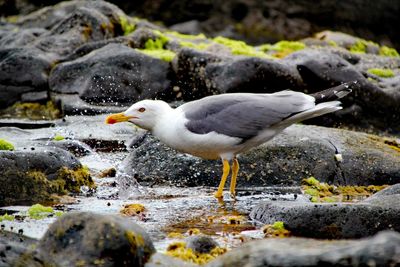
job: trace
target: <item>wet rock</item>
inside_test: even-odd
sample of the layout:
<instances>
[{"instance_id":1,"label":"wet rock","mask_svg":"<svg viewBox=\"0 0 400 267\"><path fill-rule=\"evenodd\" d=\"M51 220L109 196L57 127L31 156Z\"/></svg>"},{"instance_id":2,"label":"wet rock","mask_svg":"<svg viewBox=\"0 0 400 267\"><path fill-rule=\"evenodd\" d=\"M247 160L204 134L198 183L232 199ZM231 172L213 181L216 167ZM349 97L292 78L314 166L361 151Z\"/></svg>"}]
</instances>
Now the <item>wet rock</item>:
<instances>
[{"instance_id":1,"label":"wet rock","mask_svg":"<svg viewBox=\"0 0 400 267\"><path fill-rule=\"evenodd\" d=\"M32 204L38 202L49 201L51 198L51 194L64 194L68 192L80 192L80 186L86 185L90 187L94 186L93 181L87 169L83 168L79 161L71 154L64 150L50 147L46 148L37 147L33 149L9 151L0 151L0 182L2 185L0 189L0 206L19 204Z\"/></svg>"},{"instance_id":2,"label":"wet rock","mask_svg":"<svg viewBox=\"0 0 400 267\"><path fill-rule=\"evenodd\" d=\"M204 235L195 235L189 237L185 240L186 242L186 248L191 249L195 252L200 253L210 253L212 249L213 249L219 246L217 242L215 240L208 236Z\"/></svg>"},{"instance_id":3,"label":"wet rock","mask_svg":"<svg viewBox=\"0 0 400 267\"><path fill-rule=\"evenodd\" d=\"M400 159L398 150L384 139L371 135L343 130L301 125L295 125L290 127L270 141L238 157L241 166L238 182L238 187L257 186L286 185L299 185L301 180L312 175L321 181L333 184L348 185L394 184L400 181L399 171ZM181 154L157 141L151 136L145 136L141 138L136 137L136 142L132 144L134 148L124 161L121 167L122 172L135 177L142 183L159 184L171 184L185 186L195 186L202 185L217 186L221 173L221 162L204 160L185 154ZM342 161L335 159L335 154L340 154Z\"/></svg>"},{"instance_id":4,"label":"wet rock","mask_svg":"<svg viewBox=\"0 0 400 267\"><path fill-rule=\"evenodd\" d=\"M386 188L376 193L370 197L364 200L364 202L376 205L383 205L395 207L400 203L400 184L396 184L394 185Z\"/></svg>"},{"instance_id":5,"label":"wet rock","mask_svg":"<svg viewBox=\"0 0 400 267\"><path fill-rule=\"evenodd\" d=\"M356 80L359 84L351 94L341 100L344 104L345 109L336 115L339 119L337 118L333 121L340 121L355 125L362 125L367 129L367 125L371 124L378 128L390 128L388 130L396 133L400 130L398 127L400 120L400 105L399 107L400 96L397 89L398 83L391 81L387 81L386 85L380 85L367 79L367 69L372 68L390 69L400 67L400 59L380 57L371 55L362 55L357 62L352 62L347 58L346 52L339 55L335 54L333 49L320 50L312 49L307 49L293 53L282 60L293 66L295 65L304 83L308 93L312 93L326 87L347 81ZM322 118L316 118L311 121L320 125ZM355 104L361 108L355 112L350 111ZM383 114L393 114L388 117ZM393 90L387 90L394 86ZM335 116L331 114L330 117Z\"/></svg>"},{"instance_id":6,"label":"wet rock","mask_svg":"<svg viewBox=\"0 0 400 267\"><path fill-rule=\"evenodd\" d=\"M332 241L328 242L302 238L269 239L252 242L250 242L242 247L231 251L213 261L206 266L210 267L225 266L247 266L251 267L272 266L282 266L286 267L295 266L378 266L395 266L400 263L400 259L398 251L400 250L400 234L392 231L383 231L372 237L364 239L358 240Z\"/></svg>"},{"instance_id":7,"label":"wet rock","mask_svg":"<svg viewBox=\"0 0 400 267\"><path fill-rule=\"evenodd\" d=\"M72 153L74 156L79 157L85 156L90 154L91 152L92 154L91 148L87 145L79 141L73 140L63 139L65 140L55 141L46 141L43 145L51 147L57 147L68 151Z\"/></svg>"},{"instance_id":8,"label":"wet rock","mask_svg":"<svg viewBox=\"0 0 400 267\"><path fill-rule=\"evenodd\" d=\"M5 107L10 105L19 100L22 94L48 91L48 76L50 71L59 60L84 43L106 39L114 36L113 21L121 28L119 16L125 15L118 8L105 2L72 1L66 4L44 9L21 19L16 24L22 27L23 31L9 29L5 34L6 36L0 39L1 46L0 53L0 106ZM36 29L42 27L48 29Z\"/></svg>"},{"instance_id":9,"label":"wet rock","mask_svg":"<svg viewBox=\"0 0 400 267\"><path fill-rule=\"evenodd\" d=\"M103 102L113 102L132 103L138 100L146 98L150 98L169 89L170 85L169 74L169 63L164 61L147 56L135 50L121 44L109 44L79 59L60 64L52 71L49 82L52 91L65 94L78 93L81 98L89 102L99 103Z\"/></svg>"},{"instance_id":10,"label":"wet rock","mask_svg":"<svg viewBox=\"0 0 400 267\"><path fill-rule=\"evenodd\" d=\"M4 267L15 266L13 265L14 261L23 255L28 251L27 247L14 241L11 241L6 239L0 238L0 267ZM34 266L36 265L32 265L30 266ZM38 265L36 266L40 266L42 265Z\"/></svg>"},{"instance_id":11,"label":"wet rock","mask_svg":"<svg viewBox=\"0 0 400 267\"><path fill-rule=\"evenodd\" d=\"M275 60L256 58L258 57L234 56L227 55L220 56L210 48L209 51L197 51L193 49L184 48L177 54L177 73L179 84L185 100L190 100L212 94L241 92L264 93L269 93L291 88L298 88L302 86L301 78L294 66L287 65Z\"/></svg>"},{"instance_id":12,"label":"wet rock","mask_svg":"<svg viewBox=\"0 0 400 267\"><path fill-rule=\"evenodd\" d=\"M181 260L177 258L166 255L162 253L154 253L149 260L144 266L147 267L170 267L174 266L185 267L193 267L200 266L195 264Z\"/></svg>"},{"instance_id":13,"label":"wet rock","mask_svg":"<svg viewBox=\"0 0 400 267\"><path fill-rule=\"evenodd\" d=\"M101 263L102 266L143 266L156 251L147 233L139 226L130 220L117 216L81 212L79 213L70 213L62 217L52 224L44 236L40 241L36 249L31 255L34 257L50 261L57 266L74 266L78 265L91 266L97 266Z\"/></svg>"},{"instance_id":14,"label":"wet rock","mask_svg":"<svg viewBox=\"0 0 400 267\"><path fill-rule=\"evenodd\" d=\"M290 230L293 235L320 238L357 238L372 235L380 231L388 229L400 231L400 220L399 215L400 209L398 205L400 198L399 184L387 188L375 194L369 198L359 203L311 203L281 202L264 202L257 205L251 212L250 217L255 220L265 224L270 224L279 221L283 221L286 228Z\"/></svg>"}]
</instances>

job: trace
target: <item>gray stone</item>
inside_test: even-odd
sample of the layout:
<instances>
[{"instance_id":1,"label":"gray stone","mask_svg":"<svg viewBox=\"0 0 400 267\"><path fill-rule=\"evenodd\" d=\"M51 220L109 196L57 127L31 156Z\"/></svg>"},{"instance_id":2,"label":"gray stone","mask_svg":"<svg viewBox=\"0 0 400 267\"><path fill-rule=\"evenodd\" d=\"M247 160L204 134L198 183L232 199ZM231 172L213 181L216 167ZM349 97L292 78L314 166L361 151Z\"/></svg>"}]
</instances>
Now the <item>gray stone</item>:
<instances>
[{"instance_id":1,"label":"gray stone","mask_svg":"<svg viewBox=\"0 0 400 267\"><path fill-rule=\"evenodd\" d=\"M390 229L400 231L400 209L398 206L386 205L375 205L367 203L358 203L354 204L344 203L303 203L279 201L274 202L262 202L255 206L249 216L254 220L264 224L272 224L277 221L283 221L286 227L293 235L306 237L335 239L344 238L358 238L372 235L383 230Z\"/></svg>"},{"instance_id":2,"label":"gray stone","mask_svg":"<svg viewBox=\"0 0 400 267\"><path fill-rule=\"evenodd\" d=\"M172 257L162 253L157 252L153 254L149 260L144 266L147 267L193 267L200 266L195 264L181 260L177 258Z\"/></svg>"},{"instance_id":3,"label":"gray stone","mask_svg":"<svg viewBox=\"0 0 400 267\"><path fill-rule=\"evenodd\" d=\"M79 212L66 214L52 224L44 236L40 241L33 255L38 258L50 261L58 266L75 266L84 263L84 266L98 266L99 262L103 266L143 266L149 260L155 249L147 233L139 226L130 220L119 216L103 215L87 212Z\"/></svg>"},{"instance_id":4,"label":"gray stone","mask_svg":"<svg viewBox=\"0 0 400 267\"><path fill-rule=\"evenodd\" d=\"M285 239L274 238L251 242L237 249L232 250L206 265L207 267L244 266L251 267L274 266L288 267L301 266L398 266L400 263L400 233L389 231L383 231L372 237L359 240L347 240L335 241L317 240L301 238L283 238Z\"/></svg>"},{"instance_id":5,"label":"gray stone","mask_svg":"<svg viewBox=\"0 0 400 267\"><path fill-rule=\"evenodd\" d=\"M185 240L186 242L186 248L189 248L198 253L210 253L213 248L218 247L218 243L212 238L210 236L202 235L195 235L189 237Z\"/></svg>"}]
</instances>

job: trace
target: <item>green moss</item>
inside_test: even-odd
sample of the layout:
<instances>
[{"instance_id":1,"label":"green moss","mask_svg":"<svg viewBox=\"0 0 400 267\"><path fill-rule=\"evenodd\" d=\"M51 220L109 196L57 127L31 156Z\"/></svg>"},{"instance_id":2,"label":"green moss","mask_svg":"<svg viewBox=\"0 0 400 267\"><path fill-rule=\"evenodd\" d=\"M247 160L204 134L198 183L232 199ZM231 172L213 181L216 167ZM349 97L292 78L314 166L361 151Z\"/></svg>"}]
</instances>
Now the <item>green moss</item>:
<instances>
[{"instance_id":1,"label":"green moss","mask_svg":"<svg viewBox=\"0 0 400 267\"><path fill-rule=\"evenodd\" d=\"M51 120L55 119L60 118L61 114L60 110L56 106L52 101L48 101L46 104L34 103L16 103L12 106L5 109L0 112L0 116L7 117L26 118L34 120Z\"/></svg>"},{"instance_id":2,"label":"green moss","mask_svg":"<svg viewBox=\"0 0 400 267\"><path fill-rule=\"evenodd\" d=\"M380 77L385 78L389 78L394 76L394 72L390 69L384 69L374 68L370 68L372 69L368 69L367 72Z\"/></svg>"},{"instance_id":3,"label":"green moss","mask_svg":"<svg viewBox=\"0 0 400 267\"><path fill-rule=\"evenodd\" d=\"M170 50L158 49L160 50L145 50L139 49L137 50L147 55L167 62L171 62L176 55L176 53Z\"/></svg>"},{"instance_id":4,"label":"green moss","mask_svg":"<svg viewBox=\"0 0 400 267\"><path fill-rule=\"evenodd\" d=\"M46 207L40 204L35 204L28 209L28 216L33 219L41 219L45 218L54 213L54 212L53 208L49 207Z\"/></svg>"},{"instance_id":5,"label":"green moss","mask_svg":"<svg viewBox=\"0 0 400 267\"><path fill-rule=\"evenodd\" d=\"M260 50L267 52L267 51L272 52L272 55L278 58L283 58L292 53L303 49L307 47L304 43L296 41L284 41L286 40L275 43L274 45L269 44L265 44L260 46Z\"/></svg>"},{"instance_id":6,"label":"green moss","mask_svg":"<svg viewBox=\"0 0 400 267\"><path fill-rule=\"evenodd\" d=\"M11 143L3 139L0 139L0 150L6 150L11 151L15 149L14 145Z\"/></svg>"},{"instance_id":7,"label":"green moss","mask_svg":"<svg viewBox=\"0 0 400 267\"><path fill-rule=\"evenodd\" d=\"M172 51L165 48L165 45L169 42L169 38L159 31L156 30L152 31L157 35L157 38L153 39L149 39L145 42L144 47L144 49L138 49L136 50L147 55L153 57L169 62L172 61L176 54Z\"/></svg>"},{"instance_id":8,"label":"green moss","mask_svg":"<svg viewBox=\"0 0 400 267\"><path fill-rule=\"evenodd\" d=\"M180 41L179 44L183 47L187 47L199 50L204 50L208 48L211 44L209 43L202 42L198 43L195 43L186 41Z\"/></svg>"},{"instance_id":9,"label":"green moss","mask_svg":"<svg viewBox=\"0 0 400 267\"><path fill-rule=\"evenodd\" d=\"M15 217L14 215L8 215L7 213L1 216L0 217L0 222L5 221L12 221L16 218Z\"/></svg>"},{"instance_id":10,"label":"green moss","mask_svg":"<svg viewBox=\"0 0 400 267\"><path fill-rule=\"evenodd\" d=\"M184 34L178 32L172 31L168 31L164 34L170 35L177 38L182 39L194 40L203 39L207 39L205 35L203 34L194 35Z\"/></svg>"},{"instance_id":11,"label":"green moss","mask_svg":"<svg viewBox=\"0 0 400 267\"><path fill-rule=\"evenodd\" d=\"M61 141L65 139L65 137L59 134L56 134L53 139L55 141Z\"/></svg>"},{"instance_id":12,"label":"green moss","mask_svg":"<svg viewBox=\"0 0 400 267\"><path fill-rule=\"evenodd\" d=\"M264 52L256 50L255 48L246 44L245 42L236 40L229 39L224 37L218 36L213 39L214 42L221 44L229 48L230 48L232 54L235 55L244 55L248 56L259 57L268 58L269 56L264 53Z\"/></svg>"},{"instance_id":13,"label":"green moss","mask_svg":"<svg viewBox=\"0 0 400 267\"><path fill-rule=\"evenodd\" d=\"M352 45L349 49L350 52L357 53L366 53L367 45L365 41L364 40L360 40L358 41Z\"/></svg>"},{"instance_id":14,"label":"green moss","mask_svg":"<svg viewBox=\"0 0 400 267\"><path fill-rule=\"evenodd\" d=\"M124 35L127 35L131 33L135 30L136 26L131 20L130 18L125 16L121 16L119 19L119 23L120 21L121 28L124 33Z\"/></svg>"},{"instance_id":15,"label":"green moss","mask_svg":"<svg viewBox=\"0 0 400 267\"><path fill-rule=\"evenodd\" d=\"M379 50L379 55L383 56L392 57L400 57L399 53L395 50L397 49L386 47L388 46L381 46Z\"/></svg>"}]
</instances>

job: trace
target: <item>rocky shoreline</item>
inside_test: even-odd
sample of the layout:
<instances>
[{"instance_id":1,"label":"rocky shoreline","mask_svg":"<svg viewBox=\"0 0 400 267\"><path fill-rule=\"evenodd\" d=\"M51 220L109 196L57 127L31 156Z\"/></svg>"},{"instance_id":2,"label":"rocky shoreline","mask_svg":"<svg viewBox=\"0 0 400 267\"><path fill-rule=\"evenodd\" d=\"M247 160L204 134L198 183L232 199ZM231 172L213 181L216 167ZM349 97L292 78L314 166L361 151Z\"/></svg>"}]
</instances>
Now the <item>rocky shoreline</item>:
<instances>
[{"instance_id":1,"label":"rocky shoreline","mask_svg":"<svg viewBox=\"0 0 400 267\"><path fill-rule=\"evenodd\" d=\"M254 46L222 36L207 37L200 33L184 34L174 31L180 27L166 27L128 15L115 5L104 1L82 1L74 0L47 7L26 15L2 18L0 26L0 266L199 266L268 266L396 266L400 264L400 187L400 55L395 49L340 32L324 31L297 41L282 41ZM98 212L72 212L62 202L65 197L95 197L99 186L112 192L100 196L104 199L124 199L125 191L167 186L190 191L195 187L207 188L217 186L220 169L220 162L203 160L174 151L143 131L128 125L104 125L105 113L119 112L138 100L154 97L167 101L173 106L209 95L236 92L269 93L287 89L312 93L350 81L358 81L358 87L343 100L343 110L290 127L271 141L240 156L241 166L238 183L238 199L221 205L221 209L231 204L252 223L260 234L262 225L282 224L287 238L269 238L249 242L246 232L230 233L244 244L225 253L226 248L218 248L213 236L195 235L170 246L166 251L156 250L152 234L145 229L155 218L134 214L131 218ZM16 218L15 226L25 218L12 207L37 203L59 204L66 214L54 220L40 240L30 238L3 223ZM137 195L135 200L181 199L185 220L191 220L190 213L217 204L215 199L205 199L199 207L186 204L196 199L190 193L173 195ZM319 190L337 191L338 186L347 187L350 193L342 193L341 197L351 198L353 193L371 186L370 197L354 202L323 195ZM262 192L270 188L295 188L290 198L268 197ZM302 187L305 179L318 179L310 190ZM153 212L174 214L173 207L156 208ZM99 163L102 157L111 158L108 170ZM240 224L241 218L230 216L224 223ZM199 216L208 218L207 212Z\"/></svg>"}]
</instances>

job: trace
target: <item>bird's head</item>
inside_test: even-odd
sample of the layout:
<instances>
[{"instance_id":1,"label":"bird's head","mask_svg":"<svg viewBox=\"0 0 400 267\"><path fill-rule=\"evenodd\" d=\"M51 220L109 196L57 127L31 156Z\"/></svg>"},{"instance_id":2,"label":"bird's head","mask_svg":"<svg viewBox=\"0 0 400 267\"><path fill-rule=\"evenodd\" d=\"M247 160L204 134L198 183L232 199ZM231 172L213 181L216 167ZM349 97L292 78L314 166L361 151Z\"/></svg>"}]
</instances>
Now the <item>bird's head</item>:
<instances>
[{"instance_id":1,"label":"bird's head","mask_svg":"<svg viewBox=\"0 0 400 267\"><path fill-rule=\"evenodd\" d=\"M112 124L120 122L130 122L144 129L151 131L154 127L162 115L167 113L172 109L166 102L158 100L144 100L134 104L124 112L120 113L112 114L106 117L106 124Z\"/></svg>"}]
</instances>

